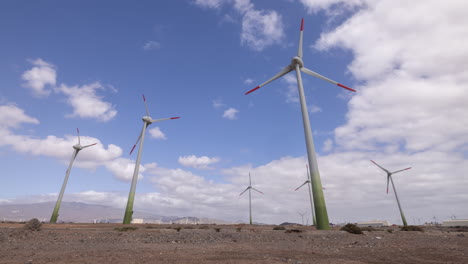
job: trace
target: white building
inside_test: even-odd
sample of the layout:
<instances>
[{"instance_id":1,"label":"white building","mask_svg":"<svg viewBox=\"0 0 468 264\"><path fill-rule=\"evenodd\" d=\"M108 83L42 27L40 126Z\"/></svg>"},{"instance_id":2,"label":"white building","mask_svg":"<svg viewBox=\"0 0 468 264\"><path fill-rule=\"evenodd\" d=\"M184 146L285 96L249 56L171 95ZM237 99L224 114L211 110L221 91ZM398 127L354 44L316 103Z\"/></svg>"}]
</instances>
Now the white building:
<instances>
[{"instance_id":1,"label":"white building","mask_svg":"<svg viewBox=\"0 0 468 264\"><path fill-rule=\"evenodd\" d=\"M457 219L453 220L444 220L442 224L443 227L447 227L464 226L468 226L468 219Z\"/></svg>"},{"instance_id":2,"label":"white building","mask_svg":"<svg viewBox=\"0 0 468 264\"><path fill-rule=\"evenodd\" d=\"M379 227L390 226L390 223L388 221L384 220L383 221L377 220L373 220L375 221L369 221L359 222L358 221L357 226L362 227Z\"/></svg>"},{"instance_id":3,"label":"white building","mask_svg":"<svg viewBox=\"0 0 468 264\"><path fill-rule=\"evenodd\" d=\"M143 219L132 219L131 224L143 224Z\"/></svg>"}]
</instances>

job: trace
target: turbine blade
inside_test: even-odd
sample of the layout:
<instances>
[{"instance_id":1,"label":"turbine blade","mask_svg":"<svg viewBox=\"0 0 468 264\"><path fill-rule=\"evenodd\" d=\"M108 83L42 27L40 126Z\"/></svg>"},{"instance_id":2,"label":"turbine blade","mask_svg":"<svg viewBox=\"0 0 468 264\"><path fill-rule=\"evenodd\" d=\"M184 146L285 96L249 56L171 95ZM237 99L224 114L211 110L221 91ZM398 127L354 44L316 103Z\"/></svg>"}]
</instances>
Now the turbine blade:
<instances>
[{"instance_id":1,"label":"turbine blade","mask_svg":"<svg viewBox=\"0 0 468 264\"><path fill-rule=\"evenodd\" d=\"M297 188L294 190L296 191L309 182L307 181L305 182Z\"/></svg>"},{"instance_id":2,"label":"turbine blade","mask_svg":"<svg viewBox=\"0 0 468 264\"><path fill-rule=\"evenodd\" d=\"M249 171L249 186L251 186L251 175Z\"/></svg>"},{"instance_id":3,"label":"turbine blade","mask_svg":"<svg viewBox=\"0 0 468 264\"><path fill-rule=\"evenodd\" d=\"M250 186L246 188L239 196L240 196L247 191L250 187Z\"/></svg>"},{"instance_id":4,"label":"turbine blade","mask_svg":"<svg viewBox=\"0 0 468 264\"><path fill-rule=\"evenodd\" d=\"M310 181L310 177L308 164L306 164L306 169L307 173L308 181Z\"/></svg>"},{"instance_id":5,"label":"turbine blade","mask_svg":"<svg viewBox=\"0 0 468 264\"><path fill-rule=\"evenodd\" d=\"M391 173L393 174L407 170L411 169L411 167L409 167L407 168L393 172Z\"/></svg>"},{"instance_id":6,"label":"turbine blade","mask_svg":"<svg viewBox=\"0 0 468 264\"><path fill-rule=\"evenodd\" d=\"M167 118L161 119L151 120L152 123L158 122L162 121L175 119L179 119L181 117L170 117L172 118Z\"/></svg>"},{"instance_id":7,"label":"turbine blade","mask_svg":"<svg viewBox=\"0 0 468 264\"><path fill-rule=\"evenodd\" d=\"M139 135L139 137L138 137L136 142L132 148L129 154L130 156L134 150L136 146L140 140L142 136L143 131L143 127Z\"/></svg>"},{"instance_id":8,"label":"turbine blade","mask_svg":"<svg viewBox=\"0 0 468 264\"><path fill-rule=\"evenodd\" d=\"M303 54L303 31L304 21L303 17L301 21L300 34L299 40L298 53L298 57L302 58Z\"/></svg>"},{"instance_id":9,"label":"turbine blade","mask_svg":"<svg viewBox=\"0 0 468 264\"><path fill-rule=\"evenodd\" d=\"M260 193L260 194L264 194L264 193L252 187L250 188L252 189Z\"/></svg>"},{"instance_id":10,"label":"turbine blade","mask_svg":"<svg viewBox=\"0 0 468 264\"><path fill-rule=\"evenodd\" d=\"M78 140L78 144L80 144L80 135L79 128L77 128Z\"/></svg>"},{"instance_id":11,"label":"turbine blade","mask_svg":"<svg viewBox=\"0 0 468 264\"><path fill-rule=\"evenodd\" d=\"M284 68L278 73L270 79L263 83L251 90L245 93L245 95L246 95L254 91L279 78L293 70L290 66L291 65L289 65Z\"/></svg>"},{"instance_id":12,"label":"turbine blade","mask_svg":"<svg viewBox=\"0 0 468 264\"><path fill-rule=\"evenodd\" d=\"M142 95L145 106L146 112L146 116L150 116L148 107L146 101L146 99L143 93Z\"/></svg>"},{"instance_id":13,"label":"turbine blade","mask_svg":"<svg viewBox=\"0 0 468 264\"><path fill-rule=\"evenodd\" d=\"M391 176L389 174L387 177L387 193L388 195L389 185L389 181Z\"/></svg>"},{"instance_id":14,"label":"turbine blade","mask_svg":"<svg viewBox=\"0 0 468 264\"><path fill-rule=\"evenodd\" d=\"M96 145L98 143L92 143L94 144L87 145L82 148L85 148Z\"/></svg>"},{"instance_id":15,"label":"turbine blade","mask_svg":"<svg viewBox=\"0 0 468 264\"><path fill-rule=\"evenodd\" d=\"M325 81L329 82L338 86L354 92L356 92L357 91L353 89L339 83L330 79L315 72L311 70L304 67L302 67L301 70L303 72L310 75L321 79Z\"/></svg>"},{"instance_id":16,"label":"turbine blade","mask_svg":"<svg viewBox=\"0 0 468 264\"><path fill-rule=\"evenodd\" d=\"M384 171L388 173L391 173L389 171L382 167L372 160L369 160Z\"/></svg>"}]
</instances>

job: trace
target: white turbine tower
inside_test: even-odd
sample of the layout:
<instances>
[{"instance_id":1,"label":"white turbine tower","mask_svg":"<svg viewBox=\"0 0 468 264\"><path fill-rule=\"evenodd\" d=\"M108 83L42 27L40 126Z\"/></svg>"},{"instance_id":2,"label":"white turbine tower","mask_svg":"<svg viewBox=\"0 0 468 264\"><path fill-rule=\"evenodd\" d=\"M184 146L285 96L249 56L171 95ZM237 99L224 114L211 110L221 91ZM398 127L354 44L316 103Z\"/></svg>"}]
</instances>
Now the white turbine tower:
<instances>
[{"instance_id":1,"label":"white turbine tower","mask_svg":"<svg viewBox=\"0 0 468 264\"><path fill-rule=\"evenodd\" d=\"M248 190L249 192L249 209L250 225L254 224L253 223L252 220L252 216L251 199L251 191L252 189L260 193L261 194L263 194L264 193L252 187L251 180L251 176L249 171L249 186L238 196L240 196Z\"/></svg>"},{"instance_id":2,"label":"white turbine tower","mask_svg":"<svg viewBox=\"0 0 468 264\"><path fill-rule=\"evenodd\" d=\"M317 219L317 229L329 229L329 223L325 200L322 189L321 182L316 157L312 134L304 92L301 75L301 71L307 74L318 78L354 92L355 90L341 84L304 67L304 63L302 59L303 55L303 31L304 21L302 18L301 22L299 42L298 52L297 56L293 57L290 64L284 68L277 74L270 79L251 90L245 94L248 94L273 81L294 70L296 71L297 82L301 107L306 144L308 156L308 160L310 171L313 196L315 203L314 205Z\"/></svg>"},{"instance_id":3,"label":"white turbine tower","mask_svg":"<svg viewBox=\"0 0 468 264\"><path fill-rule=\"evenodd\" d=\"M78 143L77 144L73 146L74 150L68 169L67 169L65 178L60 192L55 206L50 220L50 223L56 223L59 213L59 211L62 200L64 193L68 180L72 167L73 163L77 156L79 151L83 149L98 144L96 143L84 146L81 145L80 138L79 129L77 128L78 139Z\"/></svg>"},{"instance_id":4,"label":"white turbine tower","mask_svg":"<svg viewBox=\"0 0 468 264\"><path fill-rule=\"evenodd\" d=\"M150 116L145 96L142 95L145 106L146 112L146 116L142 117L143 125L142 129L138 138L130 153L131 154L135 148L139 141L140 141L136 162L130 190L124 217L123 224L130 224L132 219L133 211L133 207L137 181L141 159L141 156L143 147L146 128L153 123L161 121L177 119L181 117L174 117L154 120Z\"/></svg>"},{"instance_id":5,"label":"white turbine tower","mask_svg":"<svg viewBox=\"0 0 468 264\"><path fill-rule=\"evenodd\" d=\"M407 222L406 220L402 209L400 203L393 180L391 176L396 173L411 169L411 167L410 167L403 169L397 171L391 172L381 166L372 160L370 161L387 173L387 193L388 195L389 183L391 181L394 192L397 202L401 216L402 220L404 226L407 226Z\"/></svg>"}]
</instances>

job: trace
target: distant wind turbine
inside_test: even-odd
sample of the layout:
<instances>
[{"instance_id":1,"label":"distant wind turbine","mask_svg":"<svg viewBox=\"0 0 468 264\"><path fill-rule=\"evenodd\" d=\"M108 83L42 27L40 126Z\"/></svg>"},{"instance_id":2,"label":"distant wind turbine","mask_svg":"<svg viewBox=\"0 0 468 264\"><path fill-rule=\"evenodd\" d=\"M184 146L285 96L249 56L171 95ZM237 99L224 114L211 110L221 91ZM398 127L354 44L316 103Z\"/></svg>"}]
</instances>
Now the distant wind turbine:
<instances>
[{"instance_id":1,"label":"distant wind turbine","mask_svg":"<svg viewBox=\"0 0 468 264\"><path fill-rule=\"evenodd\" d=\"M130 153L131 154L135 148L139 141L140 141L136 162L130 190L124 217L123 224L130 224L132 219L133 211L134 200L136 188L136 183L137 183L142 151L143 147L146 128L153 123L161 121L176 119L181 117L174 117L154 120L150 116L145 96L142 95L145 106L146 112L146 116L142 117L143 123L144 123L142 129L138 138Z\"/></svg>"},{"instance_id":2,"label":"distant wind turbine","mask_svg":"<svg viewBox=\"0 0 468 264\"><path fill-rule=\"evenodd\" d=\"M240 196L248 190L249 192L249 209L250 225L254 224L253 223L252 220L252 216L251 199L251 191L252 189L260 193L261 194L263 194L264 193L252 187L251 180L251 176L249 171L249 186L238 196Z\"/></svg>"},{"instance_id":3,"label":"distant wind turbine","mask_svg":"<svg viewBox=\"0 0 468 264\"><path fill-rule=\"evenodd\" d=\"M397 171L391 172L381 166L372 160L370 161L387 173L387 193L388 195L389 183L391 181L394 192L397 202L400 212L402 220L404 226L407 226L407 222L406 220L402 209L400 203L393 180L391 176L396 173L411 169L411 167L410 167L403 169Z\"/></svg>"},{"instance_id":4,"label":"distant wind turbine","mask_svg":"<svg viewBox=\"0 0 468 264\"><path fill-rule=\"evenodd\" d=\"M313 225L316 225L316 220L314 212L314 203L312 195L312 188L309 171L308 165L306 163L307 179L302 185L295 189L296 192L298 190L303 186L307 184L308 188L309 195L310 199L311 211L313 221Z\"/></svg>"},{"instance_id":5,"label":"distant wind turbine","mask_svg":"<svg viewBox=\"0 0 468 264\"><path fill-rule=\"evenodd\" d=\"M298 52L297 56L293 57L290 64L284 68L277 74L270 79L251 90L246 93L246 95L258 89L292 71L295 70L296 74L303 121L304 131L308 156L308 160L310 171L314 204L317 220L317 229L323 229L321 230L329 229L329 220L322 188L320 176L317 163L314 145L306 102L301 75L301 71L307 74L318 78L336 85L354 92L355 90L330 79L304 67L304 63L302 59L303 55L303 36L304 18L301 22Z\"/></svg>"},{"instance_id":6,"label":"distant wind turbine","mask_svg":"<svg viewBox=\"0 0 468 264\"><path fill-rule=\"evenodd\" d=\"M78 142L77 144L73 146L74 150L68 169L67 169L65 178L60 192L55 206L50 220L50 223L56 223L59 213L59 211L62 200L64 193L72 167L73 163L77 156L79 151L83 149L98 144L96 143L84 146L83 147L80 143L80 133L78 127L77 129L78 138Z\"/></svg>"}]
</instances>

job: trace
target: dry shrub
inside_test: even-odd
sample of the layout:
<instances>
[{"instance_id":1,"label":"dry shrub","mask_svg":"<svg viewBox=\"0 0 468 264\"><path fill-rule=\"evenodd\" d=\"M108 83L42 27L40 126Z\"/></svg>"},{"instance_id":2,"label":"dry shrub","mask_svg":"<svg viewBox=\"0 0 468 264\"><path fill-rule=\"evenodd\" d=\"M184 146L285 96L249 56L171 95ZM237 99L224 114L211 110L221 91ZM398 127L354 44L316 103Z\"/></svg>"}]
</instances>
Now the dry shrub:
<instances>
[{"instance_id":1,"label":"dry shrub","mask_svg":"<svg viewBox=\"0 0 468 264\"><path fill-rule=\"evenodd\" d=\"M209 229L209 226L205 225L203 225L198 228L200 229Z\"/></svg>"},{"instance_id":2,"label":"dry shrub","mask_svg":"<svg viewBox=\"0 0 468 264\"><path fill-rule=\"evenodd\" d=\"M345 231L352 234L363 234L363 233L360 227L356 226L358 225L348 223L339 230Z\"/></svg>"},{"instance_id":3,"label":"dry shrub","mask_svg":"<svg viewBox=\"0 0 468 264\"><path fill-rule=\"evenodd\" d=\"M24 225L24 229L34 231L40 231L41 229L41 222L36 218L34 218L30 220Z\"/></svg>"},{"instance_id":4,"label":"dry shrub","mask_svg":"<svg viewBox=\"0 0 468 264\"><path fill-rule=\"evenodd\" d=\"M221 232L219 231L222 229L218 228L213 229L217 232Z\"/></svg>"},{"instance_id":5,"label":"dry shrub","mask_svg":"<svg viewBox=\"0 0 468 264\"><path fill-rule=\"evenodd\" d=\"M374 231L378 231L378 230L374 228L369 226L370 227L361 227L361 231L366 231L370 232Z\"/></svg>"},{"instance_id":6,"label":"dry shrub","mask_svg":"<svg viewBox=\"0 0 468 264\"><path fill-rule=\"evenodd\" d=\"M272 229L275 230L286 230L286 228L285 227L280 225L281 226L276 226Z\"/></svg>"},{"instance_id":7,"label":"dry shrub","mask_svg":"<svg viewBox=\"0 0 468 264\"><path fill-rule=\"evenodd\" d=\"M302 233L303 231L299 229L288 229L290 230L286 230L285 233Z\"/></svg>"},{"instance_id":8,"label":"dry shrub","mask_svg":"<svg viewBox=\"0 0 468 264\"><path fill-rule=\"evenodd\" d=\"M401 227L401 231L415 231L424 232L424 229L418 226L410 225L409 226L405 226Z\"/></svg>"}]
</instances>

